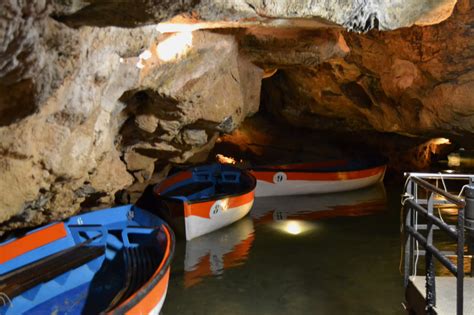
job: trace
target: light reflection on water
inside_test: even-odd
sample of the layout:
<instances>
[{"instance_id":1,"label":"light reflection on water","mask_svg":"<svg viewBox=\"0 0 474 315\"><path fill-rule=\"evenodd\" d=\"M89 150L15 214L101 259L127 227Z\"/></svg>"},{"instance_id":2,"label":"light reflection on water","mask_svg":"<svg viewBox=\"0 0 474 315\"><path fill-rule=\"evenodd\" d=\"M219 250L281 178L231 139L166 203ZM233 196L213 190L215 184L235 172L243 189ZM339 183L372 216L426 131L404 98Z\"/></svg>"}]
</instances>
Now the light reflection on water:
<instances>
[{"instance_id":1,"label":"light reflection on water","mask_svg":"<svg viewBox=\"0 0 474 315\"><path fill-rule=\"evenodd\" d=\"M228 227L188 242L181 241L177 246L167 298L162 312L166 315L173 314L403 314L401 303L403 299L402 278L398 271L400 249L399 234L399 191L390 188L387 195L383 186L375 186L363 190L333 194L306 196L267 197L256 199L250 215Z\"/></svg>"}]
</instances>

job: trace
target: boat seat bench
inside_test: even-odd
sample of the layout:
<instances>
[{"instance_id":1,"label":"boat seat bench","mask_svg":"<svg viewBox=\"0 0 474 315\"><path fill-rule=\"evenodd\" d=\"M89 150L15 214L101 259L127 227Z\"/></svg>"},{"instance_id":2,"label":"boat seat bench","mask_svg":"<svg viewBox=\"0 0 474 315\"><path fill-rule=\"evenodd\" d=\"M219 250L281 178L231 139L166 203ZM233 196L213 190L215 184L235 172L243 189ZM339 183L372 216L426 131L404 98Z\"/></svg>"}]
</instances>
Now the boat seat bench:
<instances>
[{"instance_id":1,"label":"boat seat bench","mask_svg":"<svg viewBox=\"0 0 474 315\"><path fill-rule=\"evenodd\" d=\"M180 196L186 196L193 195L199 192L207 189L213 187L213 183L209 182L196 182L177 187L177 188L163 194L162 195L167 197Z\"/></svg>"},{"instance_id":2,"label":"boat seat bench","mask_svg":"<svg viewBox=\"0 0 474 315\"><path fill-rule=\"evenodd\" d=\"M47 282L63 273L80 266L104 254L105 250L105 246L87 246L89 241L80 244L39 260L31 263L0 276L0 292L4 293L11 298L15 297L23 292L32 288L41 283Z\"/></svg>"}]
</instances>

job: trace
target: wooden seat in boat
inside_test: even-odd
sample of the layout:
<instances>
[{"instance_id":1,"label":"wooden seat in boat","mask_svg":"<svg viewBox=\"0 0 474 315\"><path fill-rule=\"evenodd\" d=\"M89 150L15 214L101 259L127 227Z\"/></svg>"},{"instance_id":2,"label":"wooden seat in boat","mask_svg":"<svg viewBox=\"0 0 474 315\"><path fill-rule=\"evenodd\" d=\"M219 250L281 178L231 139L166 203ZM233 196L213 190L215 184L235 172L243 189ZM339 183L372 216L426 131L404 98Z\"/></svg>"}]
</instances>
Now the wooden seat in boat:
<instances>
[{"instance_id":1,"label":"wooden seat in boat","mask_svg":"<svg viewBox=\"0 0 474 315\"><path fill-rule=\"evenodd\" d=\"M211 182L194 182L189 184L178 187L177 188L163 194L161 195L169 197L174 196L188 196L212 187L215 185Z\"/></svg>"}]
</instances>

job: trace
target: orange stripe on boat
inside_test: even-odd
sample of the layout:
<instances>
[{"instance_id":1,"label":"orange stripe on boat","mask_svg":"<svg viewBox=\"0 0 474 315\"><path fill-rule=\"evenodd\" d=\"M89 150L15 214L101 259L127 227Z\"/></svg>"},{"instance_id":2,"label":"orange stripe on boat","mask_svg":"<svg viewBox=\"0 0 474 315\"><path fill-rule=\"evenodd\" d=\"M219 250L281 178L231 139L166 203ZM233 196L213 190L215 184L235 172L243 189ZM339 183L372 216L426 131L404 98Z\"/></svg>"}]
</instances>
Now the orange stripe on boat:
<instances>
[{"instance_id":1,"label":"orange stripe on boat","mask_svg":"<svg viewBox=\"0 0 474 315\"><path fill-rule=\"evenodd\" d=\"M0 264L4 263L30 251L53 242L59 239L63 238L67 236L67 232L65 228L64 223L57 223L45 228L20 238L16 240L6 244L0 246Z\"/></svg>"},{"instance_id":2,"label":"orange stripe on boat","mask_svg":"<svg viewBox=\"0 0 474 315\"><path fill-rule=\"evenodd\" d=\"M165 275L162 278L157 285L154 286L143 299L127 312L125 314L149 314L157 305L159 303L166 293L169 279L170 272L170 268L168 268ZM132 295L135 296L136 294Z\"/></svg>"},{"instance_id":3,"label":"orange stripe on boat","mask_svg":"<svg viewBox=\"0 0 474 315\"><path fill-rule=\"evenodd\" d=\"M149 314L153 309L159 302L165 294L167 290L170 272L170 268L169 266L165 274L157 284L147 293L145 297L141 300L126 313L128 314ZM170 254L171 246L171 237L168 230L165 226L164 229L167 239L167 246L160 265L148 282L145 284L132 295L128 299L118 306L118 308L124 306L130 301L154 279L163 268L166 261L167 261Z\"/></svg>"},{"instance_id":4,"label":"orange stripe on boat","mask_svg":"<svg viewBox=\"0 0 474 315\"><path fill-rule=\"evenodd\" d=\"M209 201L201 202L190 204L185 202L184 205L184 211L185 217L194 216L198 216L204 218L210 218L210 210L216 201L217 200L213 200Z\"/></svg>"},{"instance_id":5,"label":"orange stripe on boat","mask_svg":"<svg viewBox=\"0 0 474 315\"><path fill-rule=\"evenodd\" d=\"M376 175L385 172L385 166L376 167L362 170L354 171L332 172L283 172L287 175L287 180L298 180L315 181L344 180L359 179L368 177ZM280 172L268 172L252 171L252 174L257 178L255 179L265 181L273 184L274 175Z\"/></svg>"},{"instance_id":6,"label":"orange stripe on boat","mask_svg":"<svg viewBox=\"0 0 474 315\"><path fill-rule=\"evenodd\" d=\"M184 171L179 173L174 176L169 177L171 178L166 179L155 188L155 193L159 194L160 193L179 182L187 180L192 178L193 175L191 171Z\"/></svg>"},{"instance_id":7,"label":"orange stripe on boat","mask_svg":"<svg viewBox=\"0 0 474 315\"><path fill-rule=\"evenodd\" d=\"M228 204L229 208L233 208L241 206L253 201L254 199L254 194L255 194L254 190L251 191L245 194L239 196L231 197Z\"/></svg>"},{"instance_id":8,"label":"orange stripe on boat","mask_svg":"<svg viewBox=\"0 0 474 315\"><path fill-rule=\"evenodd\" d=\"M185 217L192 216L198 216L204 218L210 218L210 210L213 205L219 200L224 200L227 198L222 198L224 199L220 199L208 201L189 204L190 203L185 203L184 208ZM227 209L235 208L246 204L254 200L254 190L242 195L230 197L228 198Z\"/></svg>"}]
</instances>

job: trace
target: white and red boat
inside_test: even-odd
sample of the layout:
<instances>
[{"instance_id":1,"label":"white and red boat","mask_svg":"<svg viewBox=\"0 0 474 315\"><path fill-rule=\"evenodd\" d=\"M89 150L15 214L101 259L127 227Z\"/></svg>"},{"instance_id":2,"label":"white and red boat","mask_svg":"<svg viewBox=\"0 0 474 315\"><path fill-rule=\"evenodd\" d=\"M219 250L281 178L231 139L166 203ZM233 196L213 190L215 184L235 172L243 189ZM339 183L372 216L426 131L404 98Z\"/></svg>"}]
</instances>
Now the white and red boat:
<instances>
[{"instance_id":1,"label":"white and red boat","mask_svg":"<svg viewBox=\"0 0 474 315\"><path fill-rule=\"evenodd\" d=\"M198 166L176 173L154 187L154 194L157 199L160 215L166 219L178 233L184 232L186 239L190 240L228 225L244 217L250 210L254 201L254 192L256 184L255 178L248 172L228 164L217 164Z\"/></svg>"},{"instance_id":2,"label":"white and red boat","mask_svg":"<svg viewBox=\"0 0 474 315\"><path fill-rule=\"evenodd\" d=\"M385 173L386 167L385 161L381 159L363 159L355 160L335 160L322 162L278 165L252 167L251 173L257 179L256 197L267 196L296 195L339 192L353 190L369 186L382 181Z\"/></svg>"}]
</instances>

